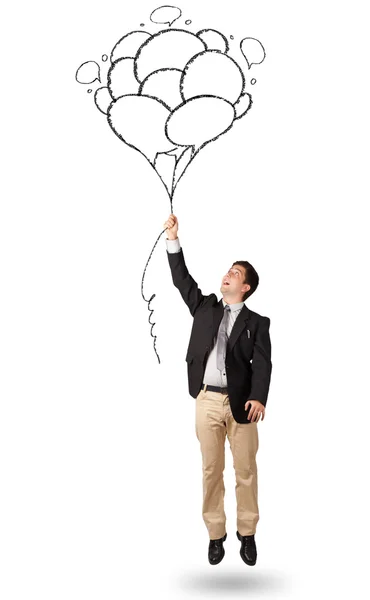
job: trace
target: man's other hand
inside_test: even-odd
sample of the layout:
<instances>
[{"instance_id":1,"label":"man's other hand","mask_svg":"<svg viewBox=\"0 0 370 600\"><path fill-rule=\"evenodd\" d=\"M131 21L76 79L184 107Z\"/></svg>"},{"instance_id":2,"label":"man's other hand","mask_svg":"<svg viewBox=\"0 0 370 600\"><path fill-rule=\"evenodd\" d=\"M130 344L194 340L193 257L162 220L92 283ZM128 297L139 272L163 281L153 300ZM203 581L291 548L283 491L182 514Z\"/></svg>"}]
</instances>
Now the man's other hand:
<instances>
[{"instance_id":1,"label":"man's other hand","mask_svg":"<svg viewBox=\"0 0 370 600\"><path fill-rule=\"evenodd\" d=\"M263 420L265 415L265 407L260 401L256 400L248 400L245 404L245 409L246 411L248 409L248 405L251 405L250 411L248 417L249 420L253 421L258 422L260 418Z\"/></svg>"}]
</instances>

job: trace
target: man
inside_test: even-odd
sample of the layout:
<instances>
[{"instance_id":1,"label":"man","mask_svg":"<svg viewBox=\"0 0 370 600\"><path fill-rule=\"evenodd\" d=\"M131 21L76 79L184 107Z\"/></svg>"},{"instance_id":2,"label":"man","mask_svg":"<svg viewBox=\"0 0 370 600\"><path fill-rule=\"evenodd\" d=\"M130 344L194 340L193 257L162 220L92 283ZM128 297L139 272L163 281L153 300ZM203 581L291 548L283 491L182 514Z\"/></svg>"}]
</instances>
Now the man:
<instances>
[{"instance_id":1,"label":"man","mask_svg":"<svg viewBox=\"0 0 370 600\"><path fill-rule=\"evenodd\" d=\"M237 261L223 277L221 287L222 298L219 302L215 294L203 295L197 284L188 272L178 237L178 219L173 213L164 224L168 235L166 241L168 258L173 280L194 319L186 357L190 395L196 399L196 434L201 446L203 470L203 518L209 534L208 560L212 564L219 564L225 555L223 543L226 539L226 518L224 510L224 496L225 436L228 436L233 458L236 480L237 520L237 536L241 543L240 556L247 565L256 565L257 551L254 536L259 518L256 455L258 448L257 422L264 419L272 368L269 329L270 319L250 310L243 302L257 289L259 278L252 265L246 261Z\"/></svg>"}]
</instances>

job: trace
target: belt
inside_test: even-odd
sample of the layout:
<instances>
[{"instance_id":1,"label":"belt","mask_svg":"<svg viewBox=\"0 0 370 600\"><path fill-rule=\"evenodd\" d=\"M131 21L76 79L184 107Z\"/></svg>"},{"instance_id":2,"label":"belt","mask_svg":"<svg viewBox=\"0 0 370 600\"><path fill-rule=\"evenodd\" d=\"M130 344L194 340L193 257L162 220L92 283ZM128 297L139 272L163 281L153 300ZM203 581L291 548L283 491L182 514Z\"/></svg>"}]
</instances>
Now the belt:
<instances>
[{"instance_id":1,"label":"belt","mask_svg":"<svg viewBox=\"0 0 370 600\"><path fill-rule=\"evenodd\" d=\"M212 391L224 394L228 394L228 388L226 387L215 386L207 384L202 383L202 388L201 386L202 391L206 386L206 390Z\"/></svg>"}]
</instances>

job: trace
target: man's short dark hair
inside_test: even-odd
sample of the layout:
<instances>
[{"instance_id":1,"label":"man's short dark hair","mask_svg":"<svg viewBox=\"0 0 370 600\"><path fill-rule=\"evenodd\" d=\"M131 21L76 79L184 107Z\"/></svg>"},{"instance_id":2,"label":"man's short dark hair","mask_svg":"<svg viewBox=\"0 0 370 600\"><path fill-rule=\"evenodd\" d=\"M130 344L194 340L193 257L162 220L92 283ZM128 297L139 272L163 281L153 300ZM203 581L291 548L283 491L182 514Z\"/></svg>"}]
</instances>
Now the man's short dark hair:
<instances>
[{"instance_id":1,"label":"man's short dark hair","mask_svg":"<svg viewBox=\"0 0 370 600\"><path fill-rule=\"evenodd\" d=\"M235 261L232 265L240 265L244 267L246 274L245 280L243 281L244 285L246 283L250 285L250 290L244 293L242 300L244 302L247 298L251 296L257 288L259 283L259 278L258 274L252 265L247 261Z\"/></svg>"}]
</instances>

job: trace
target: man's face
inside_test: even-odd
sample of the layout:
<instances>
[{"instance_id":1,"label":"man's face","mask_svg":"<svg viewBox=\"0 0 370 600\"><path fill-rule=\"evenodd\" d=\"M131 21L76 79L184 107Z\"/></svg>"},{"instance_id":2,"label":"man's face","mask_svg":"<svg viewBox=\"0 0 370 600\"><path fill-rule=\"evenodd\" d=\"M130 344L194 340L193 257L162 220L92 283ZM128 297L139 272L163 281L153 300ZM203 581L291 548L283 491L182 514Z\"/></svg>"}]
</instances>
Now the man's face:
<instances>
[{"instance_id":1,"label":"man's face","mask_svg":"<svg viewBox=\"0 0 370 600\"><path fill-rule=\"evenodd\" d=\"M234 264L224 276L222 279L220 290L223 296L224 300L228 303L234 303L241 302L244 293L250 289L249 284L244 283L245 274L246 274L244 267L242 265Z\"/></svg>"}]
</instances>

